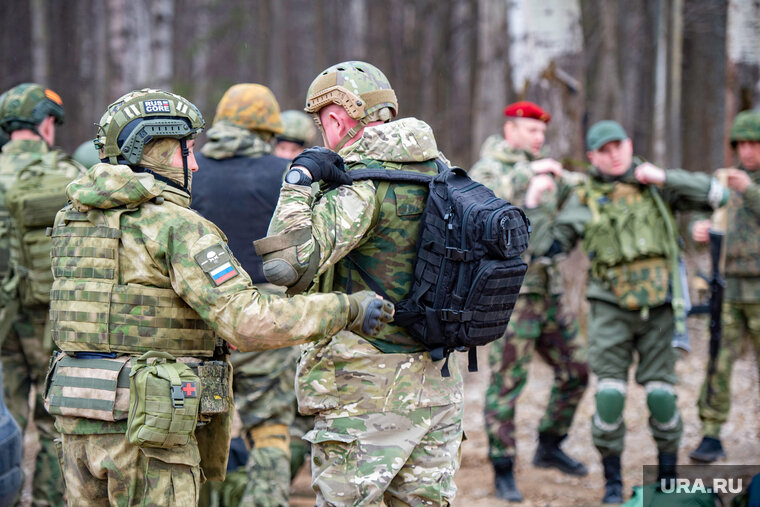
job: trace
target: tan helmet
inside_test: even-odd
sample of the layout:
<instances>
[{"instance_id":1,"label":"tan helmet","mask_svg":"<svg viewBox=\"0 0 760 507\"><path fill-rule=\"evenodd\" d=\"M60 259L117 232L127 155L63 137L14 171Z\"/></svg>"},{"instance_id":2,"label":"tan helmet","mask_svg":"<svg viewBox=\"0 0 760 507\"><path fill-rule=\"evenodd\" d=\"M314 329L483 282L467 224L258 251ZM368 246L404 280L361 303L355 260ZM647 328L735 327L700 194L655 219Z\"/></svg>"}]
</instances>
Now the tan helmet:
<instances>
[{"instance_id":1,"label":"tan helmet","mask_svg":"<svg viewBox=\"0 0 760 507\"><path fill-rule=\"evenodd\" d=\"M350 130L334 149L339 150L346 142L352 138L368 123L374 121L388 121L397 115L398 103L395 93L385 75L373 65L359 61L347 61L332 66L321 73L311 84L308 90L304 111L315 114L324 107L334 103L344 108L351 118L358 120L359 124Z\"/></svg>"},{"instance_id":2,"label":"tan helmet","mask_svg":"<svg viewBox=\"0 0 760 507\"><path fill-rule=\"evenodd\" d=\"M276 134L282 133L284 129L280 113L280 107L272 91L267 87L259 84L241 83L233 86L227 90L218 104L213 123L216 124L221 121L225 121L246 129L270 132Z\"/></svg>"}]
</instances>

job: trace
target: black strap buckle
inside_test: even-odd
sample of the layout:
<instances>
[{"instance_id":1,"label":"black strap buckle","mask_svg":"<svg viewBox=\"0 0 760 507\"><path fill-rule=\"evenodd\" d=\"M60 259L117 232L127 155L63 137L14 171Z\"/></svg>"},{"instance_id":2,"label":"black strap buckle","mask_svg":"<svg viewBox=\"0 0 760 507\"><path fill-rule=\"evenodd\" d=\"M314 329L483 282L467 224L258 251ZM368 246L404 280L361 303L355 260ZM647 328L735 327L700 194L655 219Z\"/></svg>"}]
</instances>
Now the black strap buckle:
<instances>
[{"instance_id":1,"label":"black strap buckle","mask_svg":"<svg viewBox=\"0 0 760 507\"><path fill-rule=\"evenodd\" d=\"M171 390L172 404L173 408L180 408L184 407L184 400L185 396L182 390L182 385L178 386L172 385Z\"/></svg>"},{"instance_id":2,"label":"black strap buckle","mask_svg":"<svg viewBox=\"0 0 760 507\"><path fill-rule=\"evenodd\" d=\"M472 311L459 311L451 309L441 309L440 312L440 320L447 322L466 322L472 320Z\"/></svg>"}]
</instances>

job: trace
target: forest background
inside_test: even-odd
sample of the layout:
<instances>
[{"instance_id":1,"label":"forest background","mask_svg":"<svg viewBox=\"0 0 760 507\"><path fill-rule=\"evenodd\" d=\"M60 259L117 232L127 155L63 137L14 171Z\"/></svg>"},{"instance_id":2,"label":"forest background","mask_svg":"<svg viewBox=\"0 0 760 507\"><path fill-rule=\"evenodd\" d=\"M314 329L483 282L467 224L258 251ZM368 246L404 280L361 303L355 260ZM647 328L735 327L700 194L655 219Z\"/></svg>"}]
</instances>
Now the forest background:
<instances>
[{"instance_id":1,"label":"forest background","mask_svg":"<svg viewBox=\"0 0 760 507\"><path fill-rule=\"evenodd\" d=\"M731 153L725 136L736 111L760 107L760 1L750 0L3 0L0 19L0 90L29 80L47 85L63 96L67 120L57 142L68 151L95 134L94 126L109 103L127 91L145 86L177 91L197 104L210 124L217 102L227 87L239 82L257 82L271 87L284 109L303 108L307 86L322 69L341 60L358 59L373 63L385 72L398 94L401 116L417 116L433 126L440 149L456 163L468 168L477 158L480 145L489 134L500 132L505 104L519 99L535 100L553 114L547 138L551 155L578 169L584 165L583 132L599 119L618 119L632 136L637 154L664 166L707 172L730 163Z\"/></svg>"}]
</instances>

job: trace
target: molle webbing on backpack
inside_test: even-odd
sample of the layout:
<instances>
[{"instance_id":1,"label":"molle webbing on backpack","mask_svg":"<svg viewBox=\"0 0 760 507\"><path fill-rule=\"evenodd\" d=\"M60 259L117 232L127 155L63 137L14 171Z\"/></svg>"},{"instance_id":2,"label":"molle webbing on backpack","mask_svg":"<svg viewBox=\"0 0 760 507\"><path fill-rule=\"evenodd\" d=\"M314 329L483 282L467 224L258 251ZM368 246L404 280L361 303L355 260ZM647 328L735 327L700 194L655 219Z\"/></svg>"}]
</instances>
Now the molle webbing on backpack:
<instances>
[{"instance_id":1,"label":"molle webbing on backpack","mask_svg":"<svg viewBox=\"0 0 760 507\"><path fill-rule=\"evenodd\" d=\"M176 355L207 357L213 356L215 341L214 333L203 321L198 314L170 289L155 288L132 284L126 285L119 284L119 222L121 214L130 211L122 209L115 212L93 210L86 214L68 210L53 229L52 262L55 280L51 292L50 318L52 322L52 336L59 347L66 352L89 351L136 354L148 351L161 351Z\"/></svg>"},{"instance_id":2,"label":"molle webbing on backpack","mask_svg":"<svg viewBox=\"0 0 760 507\"><path fill-rule=\"evenodd\" d=\"M475 347L499 339L505 333L527 266L521 257L528 245L530 225L523 211L500 199L480 183L472 181L461 168L450 168L437 159L438 173L433 176L409 171L368 169L349 171L354 181L364 179L395 182L414 182L428 187L423 207L421 198L416 208L424 208L419 219L418 234L415 244L414 266L409 293L401 300L390 296L359 268L362 280L371 288L396 304L394 323L405 328L408 334L425 346L433 360L445 359L454 350L469 349L469 367L472 372L478 368ZM442 375L448 376L447 362L443 364Z\"/></svg>"}]
</instances>

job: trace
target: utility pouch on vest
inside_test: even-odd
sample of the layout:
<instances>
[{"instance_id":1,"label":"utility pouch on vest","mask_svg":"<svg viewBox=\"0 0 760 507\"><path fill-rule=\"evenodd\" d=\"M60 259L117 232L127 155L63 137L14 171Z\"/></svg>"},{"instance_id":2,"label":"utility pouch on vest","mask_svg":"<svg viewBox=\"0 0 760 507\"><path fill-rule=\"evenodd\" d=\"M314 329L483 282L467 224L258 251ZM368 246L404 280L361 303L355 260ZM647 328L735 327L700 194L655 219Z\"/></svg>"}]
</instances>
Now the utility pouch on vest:
<instances>
[{"instance_id":1,"label":"utility pouch on vest","mask_svg":"<svg viewBox=\"0 0 760 507\"><path fill-rule=\"evenodd\" d=\"M226 361L203 361L199 363L186 363L198 375L200 384L199 405L199 412L201 416L209 416L226 413L230 410L228 394L229 390L231 367Z\"/></svg>"},{"instance_id":2,"label":"utility pouch on vest","mask_svg":"<svg viewBox=\"0 0 760 507\"><path fill-rule=\"evenodd\" d=\"M188 365L179 362L169 353L152 351L144 354L132 362L130 377L130 404L127 428L128 441L136 446L169 449L187 444L195 432L200 402L199 390L200 386L199 378Z\"/></svg>"},{"instance_id":3,"label":"utility pouch on vest","mask_svg":"<svg viewBox=\"0 0 760 507\"><path fill-rule=\"evenodd\" d=\"M663 258L648 258L634 261L614 267L608 269L605 277L608 287L618 300L618 304L622 309L635 310L645 307L653 307L667 302L669 290L670 270L667 259Z\"/></svg>"},{"instance_id":4,"label":"utility pouch on vest","mask_svg":"<svg viewBox=\"0 0 760 507\"><path fill-rule=\"evenodd\" d=\"M87 418L113 422L127 418L129 403L129 367L125 366L129 360L129 356L113 358L79 358L59 352L52 359L46 378L44 398L45 407L51 415L57 415Z\"/></svg>"}]
</instances>

